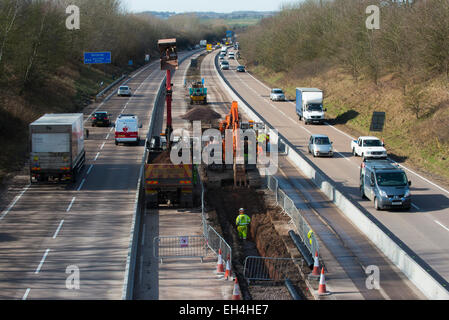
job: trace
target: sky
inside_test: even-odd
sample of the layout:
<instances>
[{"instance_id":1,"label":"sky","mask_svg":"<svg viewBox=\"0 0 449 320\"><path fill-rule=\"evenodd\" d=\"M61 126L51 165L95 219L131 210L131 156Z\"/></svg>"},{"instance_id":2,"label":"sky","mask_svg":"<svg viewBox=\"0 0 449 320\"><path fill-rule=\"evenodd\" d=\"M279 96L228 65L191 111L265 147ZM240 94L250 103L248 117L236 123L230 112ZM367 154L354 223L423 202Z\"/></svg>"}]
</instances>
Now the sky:
<instances>
[{"instance_id":1,"label":"sky","mask_svg":"<svg viewBox=\"0 0 449 320\"><path fill-rule=\"evenodd\" d=\"M293 2L288 0L122 0L128 10L133 12L150 11L167 11L180 13L182 12L205 11L209 11L223 13L228 13L234 11L276 11L280 9L281 4Z\"/></svg>"}]
</instances>

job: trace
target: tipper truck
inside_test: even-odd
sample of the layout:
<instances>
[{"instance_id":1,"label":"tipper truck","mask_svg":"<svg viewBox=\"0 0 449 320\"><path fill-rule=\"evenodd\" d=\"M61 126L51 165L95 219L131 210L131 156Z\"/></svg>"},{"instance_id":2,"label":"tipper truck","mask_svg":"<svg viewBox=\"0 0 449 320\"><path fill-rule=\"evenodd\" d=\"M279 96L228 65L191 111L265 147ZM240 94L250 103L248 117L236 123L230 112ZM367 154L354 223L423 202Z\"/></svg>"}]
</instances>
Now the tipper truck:
<instances>
[{"instance_id":1,"label":"tipper truck","mask_svg":"<svg viewBox=\"0 0 449 320\"><path fill-rule=\"evenodd\" d=\"M188 165L182 164L176 165L171 162L170 157L170 152L163 143L161 137L155 135L147 146L148 150L148 159L145 168L145 186L146 208L156 208L161 204L175 205L176 204L182 207L193 207L193 191L195 183L193 165Z\"/></svg>"},{"instance_id":2,"label":"tipper truck","mask_svg":"<svg viewBox=\"0 0 449 320\"><path fill-rule=\"evenodd\" d=\"M326 109L323 109L323 91L319 89L313 88L296 88L296 110L299 120L304 120L305 124L314 123L323 123L325 120L325 113Z\"/></svg>"},{"instance_id":3,"label":"tipper truck","mask_svg":"<svg viewBox=\"0 0 449 320\"><path fill-rule=\"evenodd\" d=\"M84 133L83 114L46 114L29 125L30 161L30 183L45 182L51 180L61 182L75 182L77 174L80 172L85 162Z\"/></svg>"}]
</instances>

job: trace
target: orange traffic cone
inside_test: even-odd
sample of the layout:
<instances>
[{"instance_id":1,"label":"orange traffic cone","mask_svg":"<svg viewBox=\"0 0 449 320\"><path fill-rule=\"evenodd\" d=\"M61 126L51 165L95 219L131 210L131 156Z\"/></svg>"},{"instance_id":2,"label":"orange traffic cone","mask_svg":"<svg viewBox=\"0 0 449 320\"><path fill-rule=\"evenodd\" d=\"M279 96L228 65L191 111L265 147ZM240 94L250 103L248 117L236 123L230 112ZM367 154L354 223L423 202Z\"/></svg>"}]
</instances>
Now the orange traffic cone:
<instances>
[{"instance_id":1,"label":"orange traffic cone","mask_svg":"<svg viewBox=\"0 0 449 320\"><path fill-rule=\"evenodd\" d=\"M241 300L240 290L238 280L239 279L235 278L235 282L233 292L232 300Z\"/></svg>"},{"instance_id":2,"label":"orange traffic cone","mask_svg":"<svg viewBox=\"0 0 449 320\"><path fill-rule=\"evenodd\" d=\"M314 259L314 263L313 270L311 274L309 274L309 278L319 279L320 277L319 263L318 252L316 251Z\"/></svg>"},{"instance_id":3,"label":"orange traffic cone","mask_svg":"<svg viewBox=\"0 0 449 320\"><path fill-rule=\"evenodd\" d=\"M327 291L326 286L325 277L324 268L322 268L320 280L318 292L318 295L322 296L324 295L328 295L331 293Z\"/></svg>"},{"instance_id":4,"label":"orange traffic cone","mask_svg":"<svg viewBox=\"0 0 449 320\"><path fill-rule=\"evenodd\" d=\"M226 279L224 280L228 280L230 276L231 272L230 260L230 256L228 255L226 263L226 268L224 277Z\"/></svg>"},{"instance_id":5,"label":"orange traffic cone","mask_svg":"<svg viewBox=\"0 0 449 320\"><path fill-rule=\"evenodd\" d=\"M224 268L222 256L222 252L220 248L219 250L217 266L217 273L224 273Z\"/></svg>"}]
</instances>

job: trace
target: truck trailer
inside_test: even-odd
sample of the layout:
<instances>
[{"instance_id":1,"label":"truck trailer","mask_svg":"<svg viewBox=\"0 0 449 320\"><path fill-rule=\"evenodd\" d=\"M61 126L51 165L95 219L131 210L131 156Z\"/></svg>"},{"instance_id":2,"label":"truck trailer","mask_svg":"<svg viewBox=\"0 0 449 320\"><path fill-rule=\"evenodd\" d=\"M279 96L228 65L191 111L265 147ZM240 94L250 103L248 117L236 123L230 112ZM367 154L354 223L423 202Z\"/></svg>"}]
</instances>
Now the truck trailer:
<instances>
[{"instance_id":1,"label":"truck trailer","mask_svg":"<svg viewBox=\"0 0 449 320\"><path fill-rule=\"evenodd\" d=\"M171 162L170 157L170 152L162 142L161 137L155 135L147 146L148 150L148 158L145 167L145 195L147 208L157 208L160 204L177 205L188 208L193 206L193 193L195 184L193 164L182 164L176 165Z\"/></svg>"},{"instance_id":2,"label":"truck trailer","mask_svg":"<svg viewBox=\"0 0 449 320\"><path fill-rule=\"evenodd\" d=\"M46 114L29 125L30 167L30 183L53 181L62 182L75 182L77 175L83 168L85 161L84 134L83 114Z\"/></svg>"}]
</instances>

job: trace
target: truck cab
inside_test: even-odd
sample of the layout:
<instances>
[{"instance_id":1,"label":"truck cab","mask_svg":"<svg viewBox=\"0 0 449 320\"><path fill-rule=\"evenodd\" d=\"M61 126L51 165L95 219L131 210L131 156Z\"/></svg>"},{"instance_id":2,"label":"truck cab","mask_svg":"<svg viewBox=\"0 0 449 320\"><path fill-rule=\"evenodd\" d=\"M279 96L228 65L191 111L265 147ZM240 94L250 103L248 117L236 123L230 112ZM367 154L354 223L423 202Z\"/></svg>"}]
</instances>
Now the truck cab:
<instances>
[{"instance_id":1,"label":"truck cab","mask_svg":"<svg viewBox=\"0 0 449 320\"><path fill-rule=\"evenodd\" d=\"M322 124L325 120L325 113L327 110L323 108L323 91L319 89L315 88L296 88L296 110L299 120L304 120L305 124L313 123L317 123Z\"/></svg>"},{"instance_id":2,"label":"truck cab","mask_svg":"<svg viewBox=\"0 0 449 320\"><path fill-rule=\"evenodd\" d=\"M385 159L381 160L373 159L365 159L362 164L360 172L360 193L362 198L367 198L373 202L376 210L389 209L402 209L409 210L411 206L411 195L410 191L411 181L408 180L405 171L390 161Z\"/></svg>"}]
</instances>

